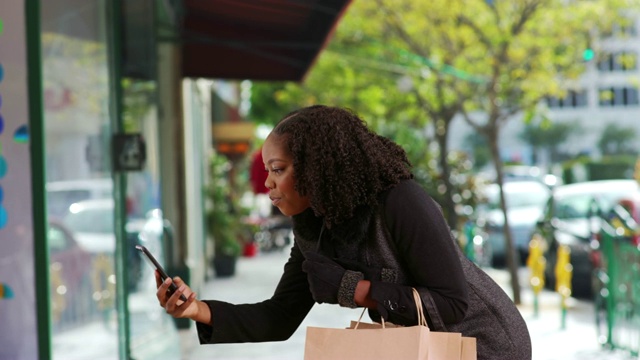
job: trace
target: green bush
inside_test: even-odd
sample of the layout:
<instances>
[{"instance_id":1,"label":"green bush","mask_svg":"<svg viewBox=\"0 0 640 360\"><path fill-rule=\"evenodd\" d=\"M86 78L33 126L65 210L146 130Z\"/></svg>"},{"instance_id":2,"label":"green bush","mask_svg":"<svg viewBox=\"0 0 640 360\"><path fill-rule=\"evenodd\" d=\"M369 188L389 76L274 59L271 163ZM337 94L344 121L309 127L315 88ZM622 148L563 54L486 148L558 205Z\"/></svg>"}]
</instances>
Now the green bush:
<instances>
[{"instance_id":1,"label":"green bush","mask_svg":"<svg viewBox=\"0 0 640 360\"><path fill-rule=\"evenodd\" d=\"M228 179L229 171L231 168L231 164L223 155L215 154L210 161L210 170L211 178L206 191L207 196L210 201L210 208L207 212L207 227L214 243L214 250L216 255L221 254L232 256L240 256L242 249L240 241L243 234L242 214L239 207L233 199L232 192Z\"/></svg>"}]
</instances>

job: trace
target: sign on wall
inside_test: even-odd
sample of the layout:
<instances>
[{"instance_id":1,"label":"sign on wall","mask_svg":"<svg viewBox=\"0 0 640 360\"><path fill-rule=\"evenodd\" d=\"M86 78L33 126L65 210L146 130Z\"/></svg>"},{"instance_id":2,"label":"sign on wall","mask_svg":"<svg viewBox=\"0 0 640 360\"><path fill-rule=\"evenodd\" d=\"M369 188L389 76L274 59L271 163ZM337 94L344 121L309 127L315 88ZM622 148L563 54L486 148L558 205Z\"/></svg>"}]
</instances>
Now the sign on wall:
<instances>
[{"instance_id":1,"label":"sign on wall","mask_svg":"<svg viewBox=\"0 0 640 360\"><path fill-rule=\"evenodd\" d=\"M29 116L27 83L26 32L25 1L0 1L0 359L38 359L38 352L34 266L34 249L29 142L27 125Z\"/></svg>"}]
</instances>

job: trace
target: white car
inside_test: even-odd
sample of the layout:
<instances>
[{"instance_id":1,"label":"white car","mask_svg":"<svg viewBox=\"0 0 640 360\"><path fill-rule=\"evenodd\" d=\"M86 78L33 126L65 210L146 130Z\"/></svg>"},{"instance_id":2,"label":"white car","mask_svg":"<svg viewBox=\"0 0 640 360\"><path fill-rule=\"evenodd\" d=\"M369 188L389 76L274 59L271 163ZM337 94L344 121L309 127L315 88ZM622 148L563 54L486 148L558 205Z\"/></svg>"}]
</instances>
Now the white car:
<instances>
[{"instance_id":1,"label":"white car","mask_svg":"<svg viewBox=\"0 0 640 360\"><path fill-rule=\"evenodd\" d=\"M115 252L116 241L114 215L114 199L96 199L80 201L71 205L62 220L63 224L70 230L81 248L95 256L102 254L112 258ZM125 226L126 237L124 245L128 254L128 262L129 284L131 288L136 288L141 276L147 272L153 275L150 267L141 266L142 258L134 246L139 244L145 246L157 256L163 257L163 237L170 226L167 221L162 218L162 213L158 208L148 211L146 218L129 218Z\"/></svg>"},{"instance_id":2,"label":"white car","mask_svg":"<svg viewBox=\"0 0 640 360\"><path fill-rule=\"evenodd\" d=\"M113 197L113 181L109 178L101 178L97 179L68 180L49 182L46 184L48 212L50 216L57 218L64 216L67 212L70 205L77 202L92 199L104 199Z\"/></svg>"},{"instance_id":3,"label":"white car","mask_svg":"<svg viewBox=\"0 0 640 360\"><path fill-rule=\"evenodd\" d=\"M545 205L551 195L551 191L549 187L538 181L510 181L503 184L506 202L507 214L513 242L522 263L528 254L529 241L539 219L542 214ZM505 221L500 204L499 189L498 184L490 184L483 190L487 201L479 206L478 224L486 234L492 251L492 265L497 266L504 266L506 258L506 243L503 230Z\"/></svg>"}]
</instances>

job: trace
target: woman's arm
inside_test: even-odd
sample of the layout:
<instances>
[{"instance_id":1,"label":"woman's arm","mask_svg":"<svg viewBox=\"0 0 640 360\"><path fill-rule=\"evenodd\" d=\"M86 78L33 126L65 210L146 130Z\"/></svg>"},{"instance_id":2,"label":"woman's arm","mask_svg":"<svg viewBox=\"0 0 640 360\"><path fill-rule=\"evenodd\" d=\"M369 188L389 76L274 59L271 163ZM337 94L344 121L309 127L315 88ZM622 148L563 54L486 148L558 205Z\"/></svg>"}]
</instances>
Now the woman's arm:
<instances>
[{"instance_id":1,"label":"woman's arm","mask_svg":"<svg viewBox=\"0 0 640 360\"><path fill-rule=\"evenodd\" d=\"M286 340L295 332L314 304L309 288L306 275L301 268L301 264L304 258L296 244L293 245L289 259L285 265L283 274L272 297L262 302L254 304L231 304L226 302L211 300L204 301L211 313L211 323L198 322L197 327L201 343L230 343L276 341Z\"/></svg>"},{"instance_id":2,"label":"woman's arm","mask_svg":"<svg viewBox=\"0 0 640 360\"><path fill-rule=\"evenodd\" d=\"M370 291L371 283L368 279L359 281L355 291L354 302L359 306L368 308L373 309L377 308L378 304L376 301L371 298Z\"/></svg>"},{"instance_id":3,"label":"woman's arm","mask_svg":"<svg viewBox=\"0 0 640 360\"><path fill-rule=\"evenodd\" d=\"M464 318L468 304L468 290L455 242L451 237L450 230L438 206L415 181L404 181L388 193L384 208L384 215L387 226L401 259L414 283L410 286L389 283L361 281L356 289L355 300L358 305L377 310L385 319L400 324L411 324L415 317L415 308L411 288L415 287L421 294L427 309L433 317L437 315L444 323L457 323Z\"/></svg>"}]
</instances>

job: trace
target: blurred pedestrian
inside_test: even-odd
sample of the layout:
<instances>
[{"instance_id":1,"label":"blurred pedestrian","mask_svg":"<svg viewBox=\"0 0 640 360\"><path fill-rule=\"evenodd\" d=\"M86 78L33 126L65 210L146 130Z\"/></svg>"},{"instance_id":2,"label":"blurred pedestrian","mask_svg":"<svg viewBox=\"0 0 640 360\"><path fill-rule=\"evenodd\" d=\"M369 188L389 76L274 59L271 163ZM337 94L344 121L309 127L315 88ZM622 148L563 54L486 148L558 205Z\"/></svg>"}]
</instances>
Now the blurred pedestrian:
<instances>
[{"instance_id":1,"label":"blurred pedestrian","mask_svg":"<svg viewBox=\"0 0 640 360\"><path fill-rule=\"evenodd\" d=\"M167 312L177 318L189 318L196 321L201 344L276 341L286 340L293 334L315 303L329 303L351 308L366 307L373 321L383 320L400 325L416 325L418 320L412 293L414 287L420 294L429 327L434 331L458 332L477 339L478 359L531 360L531 342L526 324L512 301L492 279L466 258L453 238L438 204L414 181L405 151L392 141L371 131L357 115L345 109L325 106L310 106L288 114L278 123L263 145L262 154L268 176L265 182L272 202L284 215L292 217L295 241L281 279L272 297L259 303L238 305L214 300L200 300L180 278L173 279L180 288L173 296L167 293L170 280L161 283L158 276L158 299ZM178 299L182 293L189 297L184 303Z\"/></svg>"}]
</instances>

